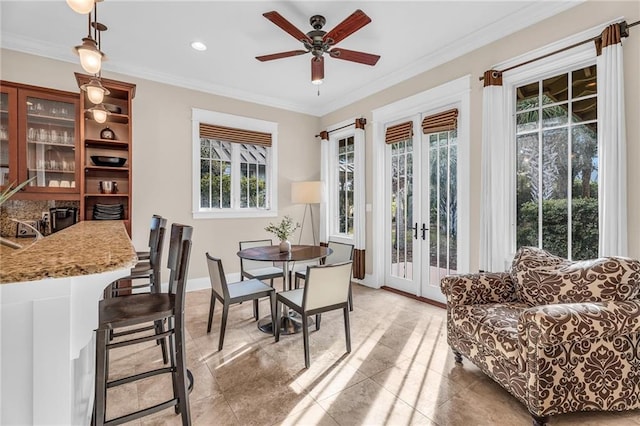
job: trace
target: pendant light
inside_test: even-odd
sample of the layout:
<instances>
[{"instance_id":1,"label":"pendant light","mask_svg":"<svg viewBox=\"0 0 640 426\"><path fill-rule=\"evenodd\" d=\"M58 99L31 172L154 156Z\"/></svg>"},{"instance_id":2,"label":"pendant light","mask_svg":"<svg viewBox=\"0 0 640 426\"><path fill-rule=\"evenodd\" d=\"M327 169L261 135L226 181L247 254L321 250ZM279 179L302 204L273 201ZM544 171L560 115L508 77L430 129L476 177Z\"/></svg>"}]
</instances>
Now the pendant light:
<instances>
[{"instance_id":1,"label":"pendant light","mask_svg":"<svg viewBox=\"0 0 640 426\"><path fill-rule=\"evenodd\" d=\"M86 72L90 74L98 74L101 69L102 61L107 59L100 49L100 33L107 30L107 27L97 21L97 2L93 2L94 11L93 16L94 20L92 23L92 14L88 13L88 36L82 39L82 44L74 48L75 52L79 55L81 65ZM91 31L93 26L93 38Z\"/></svg>"},{"instance_id":2,"label":"pendant light","mask_svg":"<svg viewBox=\"0 0 640 426\"><path fill-rule=\"evenodd\" d=\"M96 105L100 104L104 101L104 96L110 94L109 90L104 87L101 82L99 75L90 79L89 83L83 84L80 89L87 92L87 96L90 102Z\"/></svg>"},{"instance_id":3,"label":"pendant light","mask_svg":"<svg viewBox=\"0 0 640 426\"><path fill-rule=\"evenodd\" d=\"M90 13L93 8L94 4L94 0L66 0L67 3L72 10L80 14L85 14Z\"/></svg>"},{"instance_id":4,"label":"pendant light","mask_svg":"<svg viewBox=\"0 0 640 426\"><path fill-rule=\"evenodd\" d=\"M106 109L103 104L99 104L87 110L92 113L93 119L98 123L105 123L107 119L107 117L110 113Z\"/></svg>"}]
</instances>

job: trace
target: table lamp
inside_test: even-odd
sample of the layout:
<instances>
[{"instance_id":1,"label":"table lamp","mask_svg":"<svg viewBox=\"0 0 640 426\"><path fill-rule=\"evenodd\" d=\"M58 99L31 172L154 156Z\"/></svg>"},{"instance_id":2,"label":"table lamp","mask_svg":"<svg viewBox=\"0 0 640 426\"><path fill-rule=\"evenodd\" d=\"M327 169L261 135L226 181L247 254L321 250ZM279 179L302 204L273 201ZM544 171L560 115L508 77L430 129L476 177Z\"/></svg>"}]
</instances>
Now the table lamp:
<instances>
[{"instance_id":1,"label":"table lamp","mask_svg":"<svg viewBox=\"0 0 640 426\"><path fill-rule=\"evenodd\" d=\"M313 216L313 210L310 205L313 204L319 204L322 200L323 185L321 181L304 181L300 182L292 182L291 191L291 201L295 204L305 204L305 209L301 226L301 228L298 245L300 243L303 232L307 211L308 209L310 211L313 240L313 244L317 245Z\"/></svg>"}]
</instances>

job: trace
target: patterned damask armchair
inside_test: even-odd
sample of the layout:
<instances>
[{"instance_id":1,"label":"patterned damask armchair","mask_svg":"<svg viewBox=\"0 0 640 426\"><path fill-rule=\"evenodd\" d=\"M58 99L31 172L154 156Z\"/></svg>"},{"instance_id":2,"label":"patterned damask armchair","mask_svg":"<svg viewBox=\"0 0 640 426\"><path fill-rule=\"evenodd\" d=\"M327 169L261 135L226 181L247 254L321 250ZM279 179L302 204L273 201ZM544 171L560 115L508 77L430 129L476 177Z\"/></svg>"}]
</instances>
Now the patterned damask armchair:
<instances>
[{"instance_id":1,"label":"patterned damask armchair","mask_svg":"<svg viewBox=\"0 0 640 426\"><path fill-rule=\"evenodd\" d=\"M458 362L465 356L523 403L532 415L534 425L544 425L548 416L570 412L596 410L620 411L640 408L640 262L626 258L614 257L575 262L560 258L538 248L523 247L516 254L510 272L470 274L444 277L440 288L447 298L448 341Z\"/></svg>"}]
</instances>

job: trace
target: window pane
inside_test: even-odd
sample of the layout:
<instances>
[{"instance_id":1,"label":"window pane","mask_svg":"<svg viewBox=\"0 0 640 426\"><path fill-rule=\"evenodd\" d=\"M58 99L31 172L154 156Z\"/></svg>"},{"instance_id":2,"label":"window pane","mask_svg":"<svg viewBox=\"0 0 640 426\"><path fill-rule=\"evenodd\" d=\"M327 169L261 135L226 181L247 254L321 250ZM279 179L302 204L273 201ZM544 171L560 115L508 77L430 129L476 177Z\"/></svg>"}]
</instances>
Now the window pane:
<instances>
[{"instance_id":1,"label":"window pane","mask_svg":"<svg viewBox=\"0 0 640 426\"><path fill-rule=\"evenodd\" d=\"M522 111L538 107L539 93L539 84L540 83L536 82L517 88L516 111Z\"/></svg>"},{"instance_id":2,"label":"window pane","mask_svg":"<svg viewBox=\"0 0 640 426\"><path fill-rule=\"evenodd\" d=\"M574 126L572 130L572 163L573 167L572 198L572 259L586 259L598 257L598 239L599 235L598 228L598 175L597 136L596 123Z\"/></svg>"},{"instance_id":3,"label":"window pane","mask_svg":"<svg viewBox=\"0 0 640 426\"><path fill-rule=\"evenodd\" d=\"M200 187L200 207L206 209L218 209L226 206L230 206L230 161L222 161L219 153L230 152L230 144L215 140L203 139L201 141L201 167L200 174L201 178ZM229 154L224 156L230 158Z\"/></svg>"},{"instance_id":4,"label":"window pane","mask_svg":"<svg viewBox=\"0 0 640 426\"><path fill-rule=\"evenodd\" d=\"M451 274L456 273L457 267L457 148L455 136L451 141L449 157L449 227L448 231L449 237L449 269L448 273ZM454 132L450 133L453 137Z\"/></svg>"},{"instance_id":5,"label":"window pane","mask_svg":"<svg viewBox=\"0 0 640 426\"><path fill-rule=\"evenodd\" d=\"M597 92L597 67L594 65L578 70L572 72L572 82L573 98L577 98L590 95L595 95Z\"/></svg>"},{"instance_id":6,"label":"window pane","mask_svg":"<svg viewBox=\"0 0 640 426\"><path fill-rule=\"evenodd\" d=\"M568 119L567 104L558 105L547 107L542 110L543 120L543 128L553 127L566 124Z\"/></svg>"},{"instance_id":7,"label":"window pane","mask_svg":"<svg viewBox=\"0 0 640 426\"><path fill-rule=\"evenodd\" d=\"M354 137L350 137L339 140L338 165L338 181L339 185L338 192L337 219L338 217L336 232L343 234L353 234L353 222L354 172Z\"/></svg>"},{"instance_id":8,"label":"window pane","mask_svg":"<svg viewBox=\"0 0 640 426\"><path fill-rule=\"evenodd\" d=\"M200 208L211 208L211 199L210 195L211 185L210 162L204 158L201 162L201 174L200 197Z\"/></svg>"},{"instance_id":9,"label":"window pane","mask_svg":"<svg viewBox=\"0 0 640 426\"><path fill-rule=\"evenodd\" d=\"M579 100L572 103L572 112L573 114L572 119L574 122L591 121L597 119L597 98L595 97Z\"/></svg>"},{"instance_id":10,"label":"window pane","mask_svg":"<svg viewBox=\"0 0 640 426\"><path fill-rule=\"evenodd\" d=\"M543 135L542 167L540 172L542 176L542 233L543 239L542 248L562 257L568 256L568 205L567 201L568 145L568 132L565 128L545 131Z\"/></svg>"},{"instance_id":11,"label":"window pane","mask_svg":"<svg viewBox=\"0 0 640 426\"><path fill-rule=\"evenodd\" d=\"M240 151L240 208L266 208L266 191L267 187L266 174L266 164L268 156L267 147L249 144L241 144L236 146Z\"/></svg>"},{"instance_id":12,"label":"window pane","mask_svg":"<svg viewBox=\"0 0 640 426\"><path fill-rule=\"evenodd\" d=\"M568 77L567 73L544 80L543 83L543 92L542 101L543 105L553 103L562 102L568 100Z\"/></svg>"},{"instance_id":13,"label":"window pane","mask_svg":"<svg viewBox=\"0 0 640 426\"><path fill-rule=\"evenodd\" d=\"M539 215L538 196L539 179L538 170L538 159L539 155L538 144L538 133L517 136L517 180L516 184L517 192L517 246L538 246L538 219Z\"/></svg>"},{"instance_id":14,"label":"window pane","mask_svg":"<svg viewBox=\"0 0 640 426\"><path fill-rule=\"evenodd\" d=\"M537 130L538 128L539 113L538 110L532 110L517 114L517 127L516 129L517 133L528 131Z\"/></svg>"},{"instance_id":15,"label":"window pane","mask_svg":"<svg viewBox=\"0 0 640 426\"><path fill-rule=\"evenodd\" d=\"M412 279L412 228L413 224L412 209L412 188L413 187L411 141L397 143L393 145L401 145L394 152L392 148L391 169L392 181L391 204L391 213L392 221L391 238L392 242L391 251L391 275L408 279Z\"/></svg>"}]
</instances>

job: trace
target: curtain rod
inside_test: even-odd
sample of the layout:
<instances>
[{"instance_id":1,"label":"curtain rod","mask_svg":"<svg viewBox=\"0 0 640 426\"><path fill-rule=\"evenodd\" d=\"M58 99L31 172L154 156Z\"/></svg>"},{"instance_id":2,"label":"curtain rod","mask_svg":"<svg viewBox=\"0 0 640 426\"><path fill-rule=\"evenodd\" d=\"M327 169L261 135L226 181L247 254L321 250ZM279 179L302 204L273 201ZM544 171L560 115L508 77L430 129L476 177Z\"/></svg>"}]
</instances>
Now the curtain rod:
<instances>
[{"instance_id":1,"label":"curtain rod","mask_svg":"<svg viewBox=\"0 0 640 426\"><path fill-rule=\"evenodd\" d=\"M557 50L543 55L518 64L509 67L503 70L499 71L494 71L494 77L497 77L498 75L511 70L528 64L548 57L571 49L582 45L588 43L601 39L601 35L596 36ZM629 36L628 29L635 26L640 24L640 20L633 23L627 24L625 20L617 24L620 25L620 29L621 37L625 38ZM484 76L480 76L479 78L480 82L484 80Z\"/></svg>"},{"instance_id":2,"label":"curtain rod","mask_svg":"<svg viewBox=\"0 0 640 426\"><path fill-rule=\"evenodd\" d=\"M338 128L333 129L329 131L324 131L319 134L315 135L315 137L322 137L323 132L324 133L329 134L336 131L341 130L350 126L355 126L353 125L359 124L360 125L362 129L364 129L364 125L366 125L366 118L360 117L362 118L357 118L353 123L347 124Z\"/></svg>"}]
</instances>

